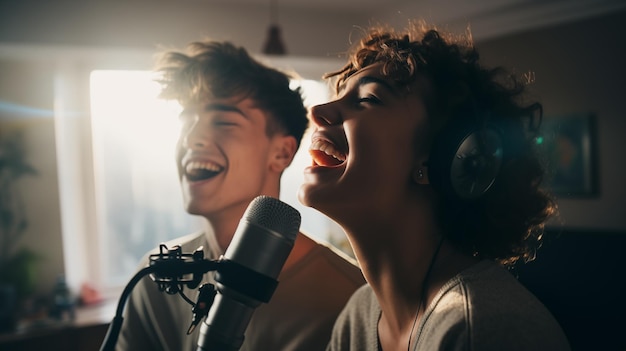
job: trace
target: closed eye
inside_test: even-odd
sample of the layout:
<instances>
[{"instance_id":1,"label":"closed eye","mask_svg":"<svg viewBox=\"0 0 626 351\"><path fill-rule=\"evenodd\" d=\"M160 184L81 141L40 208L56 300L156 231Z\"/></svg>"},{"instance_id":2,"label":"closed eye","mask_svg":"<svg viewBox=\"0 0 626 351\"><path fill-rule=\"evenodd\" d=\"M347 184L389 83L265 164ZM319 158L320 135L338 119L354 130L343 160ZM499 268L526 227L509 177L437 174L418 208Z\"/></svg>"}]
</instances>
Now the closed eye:
<instances>
[{"instance_id":1,"label":"closed eye","mask_svg":"<svg viewBox=\"0 0 626 351\"><path fill-rule=\"evenodd\" d=\"M357 103L360 104L379 104L382 102L376 96L372 95L365 95L367 96L359 97L358 96Z\"/></svg>"},{"instance_id":2,"label":"closed eye","mask_svg":"<svg viewBox=\"0 0 626 351\"><path fill-rule=\"evenodd\" d=\"M237 123L229 121L218 121L220 120L216 121L215 120L214 125L217 126L225 127L230 126L236 126L237 124Z\"/></svg>"}]
</instances>

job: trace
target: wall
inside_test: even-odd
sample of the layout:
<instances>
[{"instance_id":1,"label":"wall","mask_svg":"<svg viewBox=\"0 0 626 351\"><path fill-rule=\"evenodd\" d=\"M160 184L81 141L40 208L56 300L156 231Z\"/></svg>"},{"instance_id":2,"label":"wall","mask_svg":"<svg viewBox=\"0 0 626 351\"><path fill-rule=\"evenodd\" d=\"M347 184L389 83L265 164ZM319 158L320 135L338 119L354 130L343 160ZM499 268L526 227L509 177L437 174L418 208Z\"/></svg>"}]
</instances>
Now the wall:
<instances>
[{"instance_id":1,"label":"wall","mask_svg":"<svg viewBox=\"0 0 626 351\"><path fill-rule=\"evenodd\" d=\"M4 135L18 130L23 133L27 161L38 171L37 175L23 177L17 185L23 197L25 205L25 216L29 223L24 235L17 247L27 246L42 255L42 263L38 266L40 270L38 276L42 287L51 287L58 274L62 273L63 263L57 170L56 163L54 121L52 116L53 90L52 71L50 65L18 61L0 61L0 102L10 102L17 105L30 107L26 110L17 110L4 105L0 106L0 133Z\"/></svg>"},{"instance_id":2,"label":"wall","mask_svg":"<svg viewBox=\"0 0 626 351\"><path fill-rule=\"evenodd\" d=\"M623 152L626 148L626 109L623 96L626 77L626 42L623 37L626 32L626 12L622 11L598 18L557 27L510 36L477 44L483 57L489 62L510 67L520 72L535 71L536 82L531 86L534 94L543 102L545 116L558 116L582 113L592 113L597 117L598 196L590 198L558 198L563 226L570 228L585 228L623 231L626 227L626 188L623 183L626 178L626 159Z\"/></svg>"}]
</instances>

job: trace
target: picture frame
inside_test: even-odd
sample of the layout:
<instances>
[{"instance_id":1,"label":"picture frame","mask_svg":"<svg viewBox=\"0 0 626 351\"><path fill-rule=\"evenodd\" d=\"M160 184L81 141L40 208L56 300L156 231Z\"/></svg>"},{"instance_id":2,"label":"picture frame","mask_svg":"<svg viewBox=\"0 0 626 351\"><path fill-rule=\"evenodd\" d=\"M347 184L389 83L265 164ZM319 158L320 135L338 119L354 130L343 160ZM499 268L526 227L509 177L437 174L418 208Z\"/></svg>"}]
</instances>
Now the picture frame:
<instances>
[{"instance_id":1,"label":"picture frame","mask_svg":"<svg viewBox=\"0 0 626 351\"><path fill-rule=\"evenodd\" d=\"M546 161L546 177L543 184L557 197L591 197L597 195L598 190L597 181L596 153L595 117L591 114L577 114L554 117L544 117L536 141Z\"/></svg>"}]
</instances>

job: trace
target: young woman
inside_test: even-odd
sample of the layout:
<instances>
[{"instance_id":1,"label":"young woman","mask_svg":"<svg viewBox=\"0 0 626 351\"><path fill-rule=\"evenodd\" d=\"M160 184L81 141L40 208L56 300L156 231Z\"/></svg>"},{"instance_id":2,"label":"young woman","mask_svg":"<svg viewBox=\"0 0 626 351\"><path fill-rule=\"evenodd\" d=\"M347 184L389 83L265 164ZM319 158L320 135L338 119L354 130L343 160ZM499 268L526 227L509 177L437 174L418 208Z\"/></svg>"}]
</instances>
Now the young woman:
<instances>
[{"instance_id":1,"label":"young woman","mask_svg":"<svg viewBox=\"0 0 626 351\"><path fill-rule=\"evenodd\" d=\"M336 79L336 99L311 109L311 119L315 127L310 150L314 162L305 171L305 180L298 194L301 202L326 214L342 226L348 237L368 284L355 293L336 322L328 350L569 350L568 342L559 325L547 309L506 270L506 266L521 260L531 260L540 241L544 221L557 210L551 197L539 188L544 171L534 153L532 131L536 129L541 118L541 104L524 104L521 99L525 86L499 69L487 69L479 65L477 52L469 39L453 37L417 22L405 33L373 28L357 45L342 69L326 76Z\"/></svg>"}]
</instances>

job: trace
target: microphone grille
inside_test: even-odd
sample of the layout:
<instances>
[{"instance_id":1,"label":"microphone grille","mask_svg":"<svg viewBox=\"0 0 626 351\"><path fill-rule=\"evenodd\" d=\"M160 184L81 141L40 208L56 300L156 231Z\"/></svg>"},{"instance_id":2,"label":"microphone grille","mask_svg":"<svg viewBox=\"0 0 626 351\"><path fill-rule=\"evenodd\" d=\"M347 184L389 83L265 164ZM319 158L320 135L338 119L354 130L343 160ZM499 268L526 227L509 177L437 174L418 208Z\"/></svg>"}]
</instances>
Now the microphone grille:
<instances>
[{"instance_id":1,"label":"microphone grille","mask_svg":"<svg viewBox=\"0 0 626 351\"><path fill-rule=\"evenodd\" d=\"M268 196L262 195L255 198L249 205L244 215L244 219L250 222L279 233L288 237L288 239L294 240L299 230L301 222L301 215L295 208L275 198Z\"/></svg>"}]
</instances>

